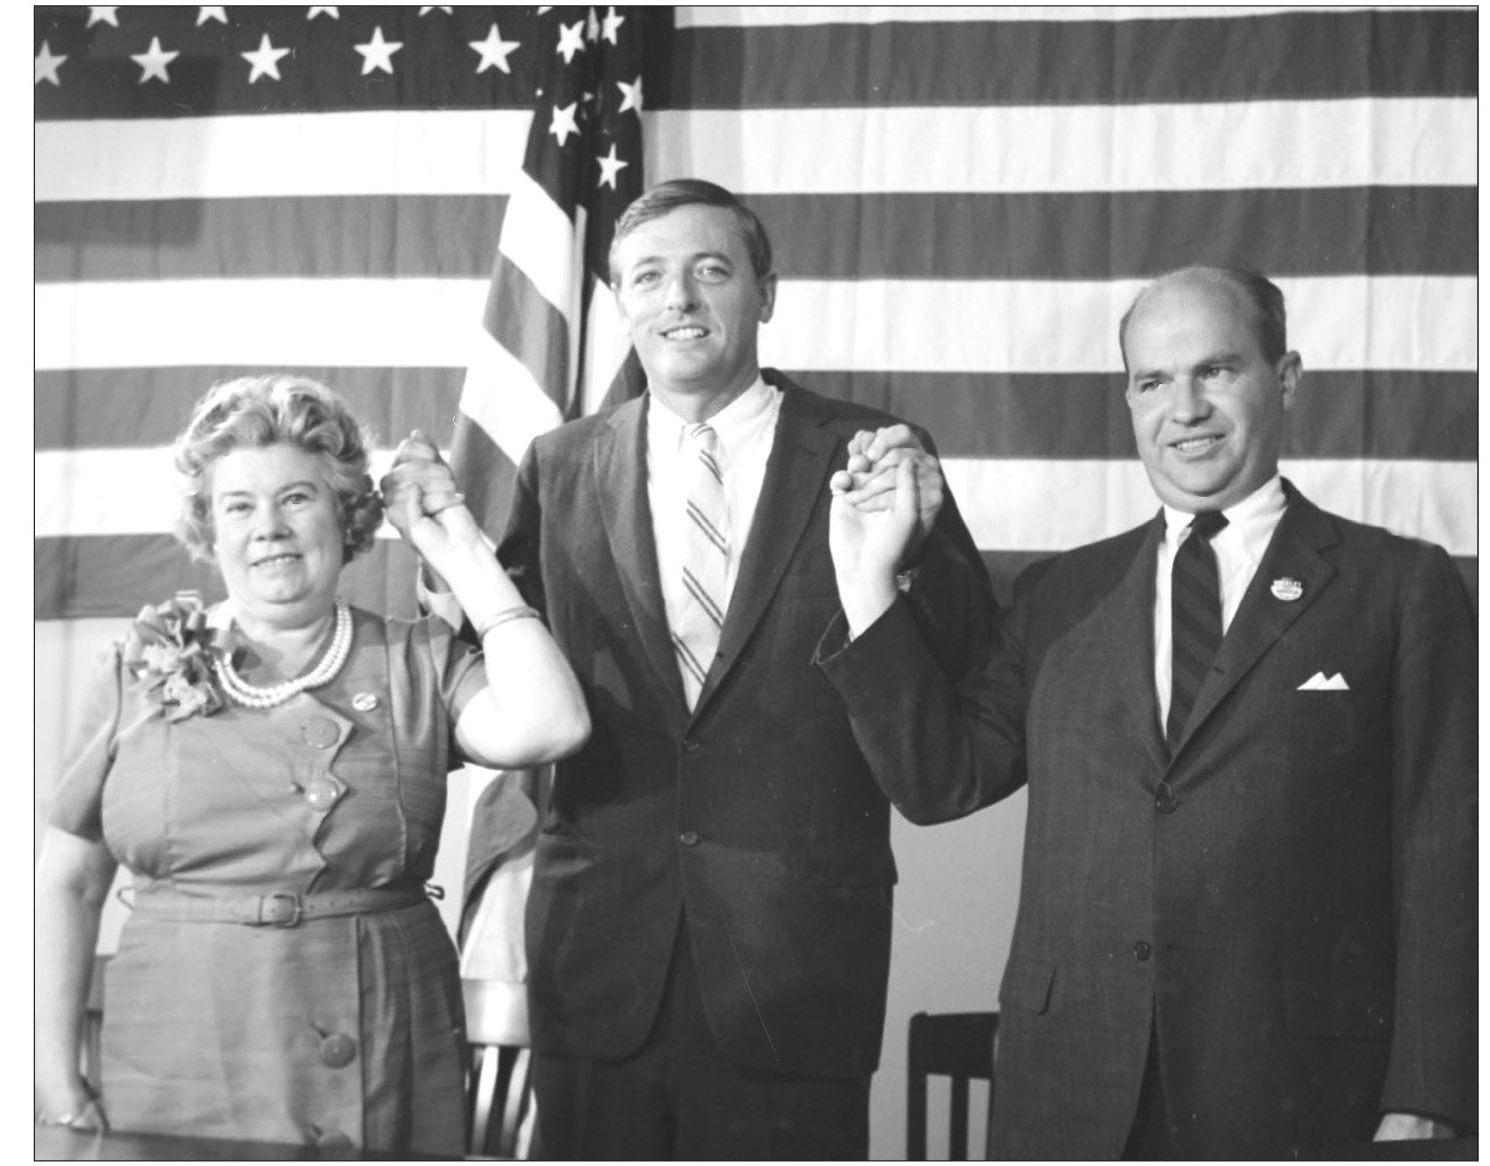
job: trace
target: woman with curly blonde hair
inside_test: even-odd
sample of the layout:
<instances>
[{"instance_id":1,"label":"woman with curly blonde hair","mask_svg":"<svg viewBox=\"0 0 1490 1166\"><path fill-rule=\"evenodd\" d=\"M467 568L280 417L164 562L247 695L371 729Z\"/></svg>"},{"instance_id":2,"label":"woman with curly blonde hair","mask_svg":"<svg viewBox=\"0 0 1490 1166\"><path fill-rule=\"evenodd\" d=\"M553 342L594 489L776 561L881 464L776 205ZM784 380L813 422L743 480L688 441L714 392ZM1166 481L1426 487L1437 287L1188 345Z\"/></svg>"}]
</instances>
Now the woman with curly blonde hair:
<instances>
[{"instance_id":1,"label":"woman with curly blonde hair","mask_svg":"<svg viewBox=\"0 0 1490 1166\"><path fill-rule=\"evenodd\" d=\"M456 949L424 889L438 847L447 770L467 759L493 768L539 764L573 752L589 733L584 700L563 656L497 564L458 495L427 496L416 482L392 482L381 498L368 473L367 438L340 398L312 380L279 374L219 383L200 401L176 451L187 484L177 534L191 555L217 565L229 598L210 610L184 598L144 611L103 667L58 787L37 873L37 1099L39 1120L72 1125L452 1156L462 1153L464 1036ZM371 545L386 505L407 517L408 541L456 595L483 648L467 647L437 620L391 620L350 606L336 594L343 566ZM102 904L120 863L133 874L132 911L108 970L101 1082L84 1082L78 1069L79 1030Z\"/></svg>"}]
</instances>

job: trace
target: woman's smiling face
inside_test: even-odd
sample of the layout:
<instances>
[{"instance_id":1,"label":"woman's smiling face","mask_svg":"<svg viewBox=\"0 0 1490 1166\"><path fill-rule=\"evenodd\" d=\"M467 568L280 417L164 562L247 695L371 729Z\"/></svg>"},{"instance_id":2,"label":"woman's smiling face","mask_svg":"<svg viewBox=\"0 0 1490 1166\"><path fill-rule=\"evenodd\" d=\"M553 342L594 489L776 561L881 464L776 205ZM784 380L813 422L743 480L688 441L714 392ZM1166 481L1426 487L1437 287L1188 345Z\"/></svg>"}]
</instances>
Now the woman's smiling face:
<instances>
[{"instance_id":1,"label":"woman's smiling face","mask_svg":"<svg viewBox=\"0 0 1490 1166\"><path fill-rule=\"evenodd\" d=\"M330 611L344 560L344 543L334 491L327 483L321 457L290 444L238 448L218 458L209 469L211 508L215 536L214 555L230 595L241 614L271 623L294 625Z\"/></svg>"}]
</instances>

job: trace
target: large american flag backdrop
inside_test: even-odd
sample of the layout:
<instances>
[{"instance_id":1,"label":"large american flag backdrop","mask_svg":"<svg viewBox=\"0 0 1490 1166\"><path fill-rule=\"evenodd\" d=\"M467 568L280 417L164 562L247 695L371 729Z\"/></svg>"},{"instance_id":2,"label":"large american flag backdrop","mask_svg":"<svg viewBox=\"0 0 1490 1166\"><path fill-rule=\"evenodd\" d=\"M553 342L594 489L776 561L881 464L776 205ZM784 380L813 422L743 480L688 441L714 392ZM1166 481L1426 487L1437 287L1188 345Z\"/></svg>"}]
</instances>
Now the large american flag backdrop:
<instances>
[{"instance_id":1,"label":"large american flag backdrop","mask_svg":"<svg viewBox=\"0 0 1490 1166\"><path fill-rule=\"evenodd\" d=\"M177 488L167 450L195 398L216 379L277 368L304 371L337 387L377 432L383 455L417 424L485 478L493 505L532 434L599 403L618 365L594 258L617 201L644 181L698 174L741 192L772 229L782 278L776 318L762 333L762 359L821 391L879 405L927 427L1000 589L1031 559L1141 522L1156 506L1136 460L1121 388L1117 318L1146 276L1188 262L1235 263L1273 274L1290 298L1291 337L1308 370L1285 448L1285 473L1326 507L1445 545L1473 580L1476 573L1477 13L1467 10L760 8L633 9L120 7L35 10L35 617L126 616L184 586L217 588L170 540ZM412 610L412 560L393 539L348 572L352 597L399 613ZM534 172L537 145L567 174Z\"/></svg>"}]
</instances>

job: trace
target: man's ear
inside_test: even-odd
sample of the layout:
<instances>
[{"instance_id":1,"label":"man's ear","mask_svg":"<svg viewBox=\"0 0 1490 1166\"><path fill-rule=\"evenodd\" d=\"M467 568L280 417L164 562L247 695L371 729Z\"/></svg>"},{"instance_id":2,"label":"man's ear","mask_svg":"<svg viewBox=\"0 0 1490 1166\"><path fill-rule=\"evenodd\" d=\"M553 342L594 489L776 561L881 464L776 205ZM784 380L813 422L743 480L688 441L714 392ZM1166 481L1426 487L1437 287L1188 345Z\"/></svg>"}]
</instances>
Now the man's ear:
<instances>
[{"instance_id":1,"label":"man's ear","mask_svg":"<svg viewBox=\"0 0 1490 1166\"><path fill-rule=\"evenodd\" d=\"M1282 408L1286 411L1290 409L1303 374L1301 359L1297 351L1288 351L1279 361L1276 367L1276 374L1279 381Z\"/></svg>"},{"instance_id":2,"label":"man's ear","mask_svg":"<svg viewBox=\"0 0 1490 1166\"><path fill-rule=\"evenodd\" d=\"M773 314L778 278L774 272L760 280L760 286L762 301L759 319L761 323L769 322Z\"/></svg>"}]
</instances>

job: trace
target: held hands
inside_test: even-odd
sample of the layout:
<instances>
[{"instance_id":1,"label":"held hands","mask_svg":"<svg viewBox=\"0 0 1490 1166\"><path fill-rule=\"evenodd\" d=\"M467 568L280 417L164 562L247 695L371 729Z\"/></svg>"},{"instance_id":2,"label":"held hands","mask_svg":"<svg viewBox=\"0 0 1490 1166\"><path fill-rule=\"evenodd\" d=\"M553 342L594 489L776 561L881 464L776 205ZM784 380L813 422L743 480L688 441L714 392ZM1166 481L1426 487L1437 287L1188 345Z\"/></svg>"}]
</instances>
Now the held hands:
<instances>
[{"instance_id":1,"label":"held hands","mask_svg":"<svg viewBox=\"0 0 1490 1166\"><path fill-rule=\"evenodd\" d=\"M433 443L421 430L415 429L397 448L392 466L380 483L387 516L401 537L421 555L433 570L439 572L442 559L453 550L484 544L478 527L464 503L464 495L457 489L453 473Z\"/></svg>"},{"instance_id":2,"label":"held hands","mask_svg":"<svg viewBox=\"0 0 1490 1166\"><path fill-rule=\"evenodd\" d=\"M876 493L883 501L873 506L855 502L851 472L836 473L830 483L832 493L829 538L841 603L852 635L857 636L887 610L896 599L896 568L914 542L921 513L921 504L917 468L910 459L902 459L894 467L891 490Z\"/></svg>"},{"instance_id":3,"label":"held hands","mask_svg":"<svg viewBox=\"0 0 1490 1166\"><path fill-rule=\"evenodd\" d=\"M914 465L919 492L916 529L904 557L912 557L933 526L944 500L943 479L938 460L924 450L915 432L908 425L899 424L874 431L858 431L848 445L849 458L845 470L833 475L832 488L847 493L849 502L862 510L890 510L894 504L897 466L907 461Z\"/></svg>"}]
</instances>

